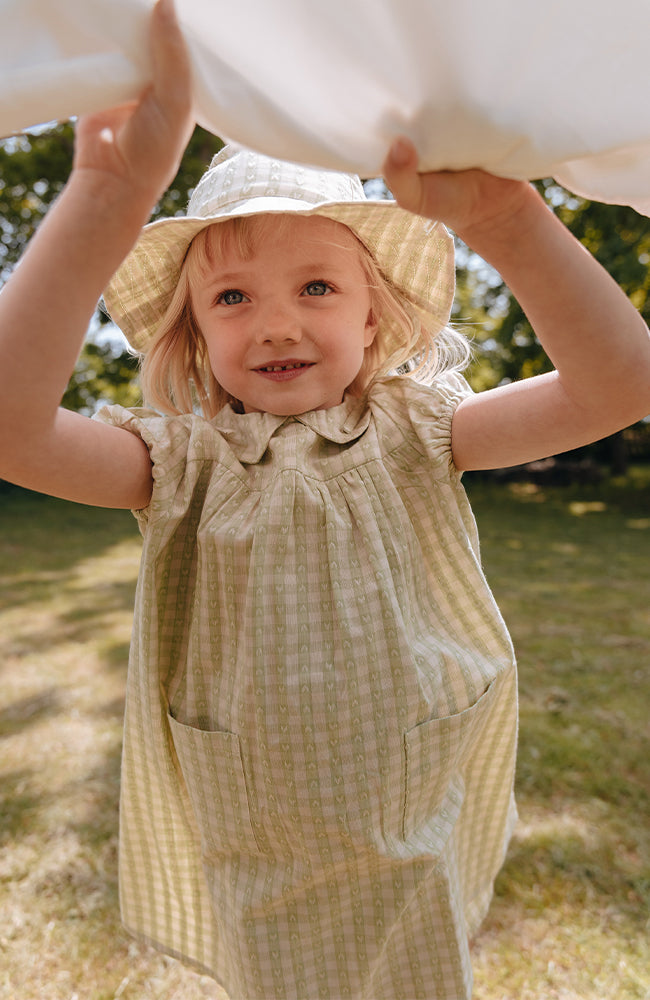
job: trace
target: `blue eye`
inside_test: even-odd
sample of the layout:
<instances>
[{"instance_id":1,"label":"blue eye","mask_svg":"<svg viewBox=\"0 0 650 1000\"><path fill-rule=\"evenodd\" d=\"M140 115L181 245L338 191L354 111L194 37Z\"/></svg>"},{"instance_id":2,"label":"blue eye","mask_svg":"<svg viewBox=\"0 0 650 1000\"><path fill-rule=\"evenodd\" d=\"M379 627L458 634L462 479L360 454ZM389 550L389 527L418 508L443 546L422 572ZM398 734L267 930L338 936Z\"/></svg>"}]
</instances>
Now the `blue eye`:
<instances>
[{"instance_id":1,"label":"blue eye","mask_svg":"<svg viewBox=\"0 0 650 1000\"><path fill-rule=\"evenodd\" d=\"M227 306L241 304L245 299L244 294L238 290L234 289L228 289L221 293L217 298L217 303L227 305Z\"/></svg>"},{"instance_id":2,"label":"blue eye","mask_svg":"<svg viewBox=\"0 0 650 1000\"><path fill-rule=\"evenodd\" d=\"M331 289L328 283L324 281L312 281L305 288L305 294L309 296L323 296L328 294L331 290Z\"/></svg>"}]
</instances>

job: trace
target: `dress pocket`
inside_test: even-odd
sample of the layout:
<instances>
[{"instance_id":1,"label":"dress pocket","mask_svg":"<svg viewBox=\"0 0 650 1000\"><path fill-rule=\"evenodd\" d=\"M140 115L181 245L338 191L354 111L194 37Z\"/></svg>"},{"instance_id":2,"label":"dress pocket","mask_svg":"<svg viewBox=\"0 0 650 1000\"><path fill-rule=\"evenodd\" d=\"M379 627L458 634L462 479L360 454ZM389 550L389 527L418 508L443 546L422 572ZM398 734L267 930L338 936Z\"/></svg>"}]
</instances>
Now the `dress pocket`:
<instances>
[{"instance_id":1,"label":"dress pocket","mask_svg":"<svg viewBox=\"0 0 650 1000\"><path fill-rule=\"evenodd\" d=\"M404 841L413 849L438 856L442 851L457 821L463 804L465 788L464 775L490 714L498 685L494 681L477 702L465 711L452 716L429 720L420 724L405 734L406 772L402 833Z\"/></svg>"},{"instance_id":2,"label":"dress pocket","mask_svg":"<svg viewBox=\"0 0 650 1000\"><path fill-rule=\"evenodd\" d=\"M237 734L225 731L204 731L180 723L168 714L173 742L200 834L203 858L209 860L228 853L259 853L250 815L246 782L241 753L240 740Z\"/></svg>"}]
</instances>

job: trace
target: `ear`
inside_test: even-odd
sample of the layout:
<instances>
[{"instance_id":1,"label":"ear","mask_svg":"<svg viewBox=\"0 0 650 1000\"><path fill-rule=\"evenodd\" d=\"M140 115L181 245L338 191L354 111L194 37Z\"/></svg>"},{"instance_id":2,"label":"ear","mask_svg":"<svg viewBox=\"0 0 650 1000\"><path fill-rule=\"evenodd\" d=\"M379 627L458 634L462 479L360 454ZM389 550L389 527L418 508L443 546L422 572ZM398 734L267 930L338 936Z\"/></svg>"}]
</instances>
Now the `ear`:
<instances>
[{"instance_id":1,"label":"ear","mask_svg":"<svg viewBox=\"0 0 650 1000\"><path fill-rule=\"evenodd\" d=\"M367 348L373 343L377 333L379 323L377 318L376 318L374 309L371 307L368 313L364 333L364 347Z\"/></svg>"}]
</instances>

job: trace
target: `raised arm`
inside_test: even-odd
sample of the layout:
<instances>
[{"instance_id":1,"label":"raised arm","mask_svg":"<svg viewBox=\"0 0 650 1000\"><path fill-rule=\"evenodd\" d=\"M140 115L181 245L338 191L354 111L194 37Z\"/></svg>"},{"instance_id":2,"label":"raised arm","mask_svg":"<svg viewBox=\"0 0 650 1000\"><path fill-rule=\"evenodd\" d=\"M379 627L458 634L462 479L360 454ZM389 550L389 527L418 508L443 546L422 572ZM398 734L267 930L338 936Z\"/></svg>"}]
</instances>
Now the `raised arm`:
<instances>
[{"instance_id":1,"label":"raised arm","mask_svg":"<svg viewBox=\"0 0 650 1000\"><path fill-rule=\"evenodd\" d=\"M413 212L445 222L474 250L495 267L522 306L556 371L477 394L460 403L452 425L452 445L455 464L462 470L511 466L578 447L621 429L650 413L650 338L643 320L616 283L548 209L534 188L527 183L498 178L479 170L417 174L417 155L408 141L398 140L384 165L386 180L398 202Z\"/></svg>"},{"instance_id":2,"label":"raised arm","mask_svg":"<svg viewBox=\"0 0 650 1000\"><path fill-rule=\"evenodd\" d=\"M16 270L0 294L0 477L36 490L91 504L120 507L143 507L151 494L151 465L146 447L137 436L58 408L91 317L103 289L136 240L153 207L174 176L191 130L190 70L171 0L159 0L151 16L152 81L137 102L83 118L78 125L73 170L65 189L44 220Z\"/></svg>"}]
</instances>

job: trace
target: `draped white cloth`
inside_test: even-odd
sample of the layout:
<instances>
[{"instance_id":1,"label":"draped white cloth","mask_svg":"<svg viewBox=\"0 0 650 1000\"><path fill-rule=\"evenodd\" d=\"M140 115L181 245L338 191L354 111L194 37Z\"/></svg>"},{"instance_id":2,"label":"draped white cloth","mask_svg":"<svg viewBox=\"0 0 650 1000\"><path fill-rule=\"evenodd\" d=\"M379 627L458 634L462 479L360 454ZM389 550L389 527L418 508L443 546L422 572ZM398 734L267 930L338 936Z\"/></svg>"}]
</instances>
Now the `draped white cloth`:
<instances>
[{"instance_id":1,"label":"draped white cloth","mask_svg":"<svg viewBox=\"0 0 650 1000\"><path fill-rule=\"evenodd\" d=\"M547 0L543 3L510 0L181 0L176 5L193 59L197 120L211 131L272 155L358 172L365 177L377 175L391 137L404 132L416 142L424 169L481 167L500 174L530 179L551 175L572 191L596 200L627 204L650 216L650 0ZM0 0L0 136L49 120L65 118L133 97L147 78L147 17L152 0Z\"/></svg>"}]
</instances>

